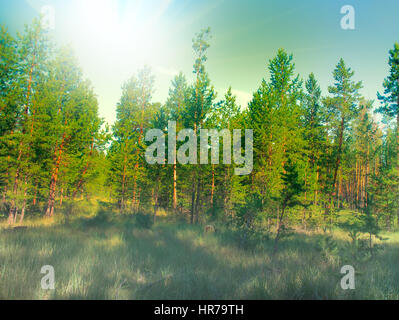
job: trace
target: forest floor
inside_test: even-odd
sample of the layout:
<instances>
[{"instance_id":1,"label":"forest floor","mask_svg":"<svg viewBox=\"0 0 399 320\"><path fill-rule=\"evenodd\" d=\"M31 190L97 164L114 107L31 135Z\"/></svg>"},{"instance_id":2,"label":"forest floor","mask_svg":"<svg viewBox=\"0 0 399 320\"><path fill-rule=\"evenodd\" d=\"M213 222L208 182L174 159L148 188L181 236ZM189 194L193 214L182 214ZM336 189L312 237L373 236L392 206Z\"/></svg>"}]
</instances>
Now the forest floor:
<instances>
[{"instance_id":1,"label":"forest floor","mask_svg":"<svg viewBox=\"0 0 399 320\"><path fill-rule=\"evenodd\" d=\"M94 223L87 221L65 225L32 225L25 229L12 230L2 227L0 231L0 299L399 299L399 233L384 234L389 240L385 241L382 249L373 258L363 259L353 252L349 239L340 231L332 232L337 247L320 244L328 237L320 233L296 233L282 240L277 255L272 257L273 240L252 241L243 246L238 231L223 229L213 233L205 233L203 227L184 224L157 223L150 229L143 229L129 223ZM340 272L342 265L351 264L356 270L355 290L342 290L340 283L343 276ZM55 269L55 290L41 290L41 267L49 264Z\"/></svg>"}]
</instances>

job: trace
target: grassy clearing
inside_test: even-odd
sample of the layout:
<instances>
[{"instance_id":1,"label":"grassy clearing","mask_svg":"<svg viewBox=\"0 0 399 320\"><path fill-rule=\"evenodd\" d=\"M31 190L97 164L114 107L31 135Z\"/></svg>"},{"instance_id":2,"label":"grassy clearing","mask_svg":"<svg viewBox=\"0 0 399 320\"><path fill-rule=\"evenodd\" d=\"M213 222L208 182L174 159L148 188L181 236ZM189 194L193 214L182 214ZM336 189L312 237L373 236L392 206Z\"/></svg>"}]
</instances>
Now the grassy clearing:
<instances>
[{"instance_id":1,"label":"grassy clearing","mask_svg":"<svg viewBox=\"0 0 399 320\"><path fill-rule=\"evenodd\" d=\"M273 240L266 240L249 245L245 248L240 247L238 233L231 230L223 229L214 234L206 234L201 227L179 224L158 223L150 230L140 229L128 221L118 222L86 220L66 225L55 225L49 221L47 225L38 226L34 223L26 230L13 231L0 229L0 299L7 299L399 299L399 234L389 234L390 239L376 258L365 262L354 261L336 254L331 254L320 249L318 244L325 236L321 234L296 234L281 241L280 252L272 261L271 256ZM357 271L356 290L343 291L340 286L340 268L345 264L352 264ZM40 285L40 270L43 265L52 265L55 269L56 290L41 290ZM348 246L348 240L343 232L335 232L334 236L339 246Z\"/></svg>"}]
</instances>

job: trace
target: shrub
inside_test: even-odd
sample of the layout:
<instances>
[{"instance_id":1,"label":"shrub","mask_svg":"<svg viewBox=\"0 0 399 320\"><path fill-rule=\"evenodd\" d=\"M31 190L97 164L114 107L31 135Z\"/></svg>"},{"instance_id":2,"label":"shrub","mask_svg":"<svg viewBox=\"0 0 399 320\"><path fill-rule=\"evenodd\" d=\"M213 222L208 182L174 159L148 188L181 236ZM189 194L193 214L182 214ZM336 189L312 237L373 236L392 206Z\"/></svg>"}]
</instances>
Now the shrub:
<instances>
[{"instance_id":1,"label":"shrub","mask_svg":"<svg viewBox=\"0 0 399 320\"><path fill-rule=\"evenodd\" d=\"M136 226L140 228L147 229L151 229L151 228L153 225L153 217L147 214L139 213L137 213L135 218Z\"/></svg>"},{"instance_id":2,"label":"shrub","mask_svg":"<svg viewBox=\"0 0 399 320\"><path fill-rule=\"evenodd\" d=\"M91 218L83 218L82 221L82 227L86 228L97 227L103 227L109 225L111 221L109 214L107 212L100 210L95 217Z\"/></svg>"}]
</instances>

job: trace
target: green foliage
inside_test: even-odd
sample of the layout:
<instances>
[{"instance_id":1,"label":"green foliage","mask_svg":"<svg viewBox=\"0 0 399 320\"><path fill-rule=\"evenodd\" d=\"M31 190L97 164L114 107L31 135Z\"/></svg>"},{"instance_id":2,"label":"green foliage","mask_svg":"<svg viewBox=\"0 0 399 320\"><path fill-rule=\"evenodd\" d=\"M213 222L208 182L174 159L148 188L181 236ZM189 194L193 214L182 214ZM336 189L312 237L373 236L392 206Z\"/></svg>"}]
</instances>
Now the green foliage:
<instances>
[{"instance_id":1,"label":"green foliage","mask_svg":"<svg viewBox=\"0 0 399 320\"><path fill-rule=\"evenodd\" d=\"M269 61L270 80L269 83L263 80L261 86L254 94L253 98L248 107L248 111L246 119L246 127L253 129L254 143L254 169L253 176L255 177L254 186L256 189L265 199L278 196L283 184L282 175L284 169L284 165L289 159L294 160L301 153L304 143L302 137L302 129L300 125L301 108L298 102L301 98L302 94L301 88L302 84L298 76L294 76L294 65L292 61L293 56L287 54L284 50L280 49L275 58Z\"/></svg>"},{"instance_id":2,"label":"green foliage","mask_svg":"<svg viewBox=\"0 0 399 320\"><path fill-rule=\"evenodd\" d=\"M137 213L135 215L135 223L137 227L145 229L151 229L153 225L153 216L152 218L149 214Z\"/></svg>"},{"instance_id":3,"label":"green foliage","mask_svg":"<svg viewBox=\"0 0 399 320\"><path fill-rule=\"evenodd\" d=\"M399 43L395 43L393 49L389 50L389 64L390 68L389 75L383 82L384 91L384 95L378 94L378 99L381 101L382 105L377 111L386 115L392 117L398 116L399 112Z\"/></svg>"},{"instance_id":4,"label":"green foliage","mask_svg":"<svg viewBox=\"0 0 399 320\"><path fill-rule=\"evenodd\" d=\"M240 226L244 226L247 228L251 229L254 225L258 213L262 212L262 200L258 194L254 193L248 195L245 203L240 205L236 209L237 213L235 221Z\"/></svg>"},{"instance_id":5,"label":"green foliage","mask_svg":"<svg viewBox=\"0 0 399 320\"><path fill-rule=\"evenodd\" d=\"M351 239L351 243L346 245L343 251L343 257L346 259L353 259L359 262L365 262L375 257L376 255L383 247L373 242L373 238L380 240L385 240L380 234L381 230L377 223L375 218L372 216L371 211L367 209L364 213L359 213L355 215L348 215L344 221L338 224L343 230L347 231L349 236Z\"/></svg>"},{"instance_id":6,"label":"green foliage","mask_svg":"<svg viewBox=\"0 0 399 320\"><path fill-rule=\"evenodd\" d=\"M81 225L82 229L91 228L101 228L106 227L111 224L111 216L106 212L102 210L100 210L94 217L84 218L83 219L81 223Z\"/></svg>"},{"instance_id":7,"label":"green foliage","mask_svg":"<svg viewBox=\"0 0 399 320\"><path fill-rule=\"evenodd\" d=\"M109 183L112 187L115 195L118 200L119 210L124 211L128 210L127 203L131 198L131 209L135 210L140 197L139 191L137 185L146 183L145 175L146 169L144 165L145 132L149 127L159 105L151 102L154 79L149 68L146 67L139 71L137 77L133 76L122 86L122 95L116 109L117 113L117 119L113 127L114 139L112 142L107 158L110 164L109 179Z\"/></svg>"},{"instance_id":8,"label":"green foliage","mask_svg":"<svg viewBox=\"0 0 399 320\"><path fill-rule=\"evenodd\" d=\"M317 248L321 253L324 258L328 261L334 261L339 255L339 249L337 241L331 236L325 236L320 240L319 239L318 244Z\"/></svg>"},{"instance_id":9,"label":"green foliage","mask_svg":"<svg viewBox=\"0 0 399 320\"><path fill-rule=\"evenodd\" d=\"M68 219L81 214L85 216L94 215L96 208L89 209L87 204L105 200L122 213L152 212L142 220L143 226L149 227L145 220L162 221L164 215L199 224L209 221L235 225L246 239L263 239L259 234L277 231L277 239L290 235L298 228L308 231L332 229L336 225L345 230L359 249L365 235L378 240L380 229L398 225L398 130L390 121L397 113L398 99L398 43L389 53L389 75L384 82L384 96L377 94L382 104L378 111L383 114L387 127L383 130L370 114L374 103L361 97L362 82L354 81L354 72L341 58L334 69L332 83L328 88L328 96L324 96L315 75L311 72L304 82L296 72L293 55L280 48L267 64L269 77L261 81L248 106L239 106L233 88L229 87L221 100L216 100L217 94L206 68L211 37L210 28L202 30L194 36L192 46L194 57L192 82L181 72L173 78L166 103L152 102L155 80L149 67L142 68L122 85L120 99L116 106L116 121L111 128L99 117L97 97L89 81L85 80L76 58L68 47L57 47L49 38L38 19L13 38L4 27L0 27L0 204L3 217L9 217L10 223L22 222L25 213L32 217L45 213L50 217L56 212ZM235 164L222 164L224 141L220 138L219 164L187 165L166 162L150 165L145 161L144 154L149 144L144 138L149 129L160 129L166 139L174 138L168 128L169 121L176 121L178 130L191 127L197 135L201 129L254 130L254 168L249 176L234 175ZM347 211L351 212L346 221L337 223ZM92 222L102 224L100 215ZM180 147L184 141L178 141L176 148ZM369 249L374 248L369 239Z\"/></svg>"}]
</instances>

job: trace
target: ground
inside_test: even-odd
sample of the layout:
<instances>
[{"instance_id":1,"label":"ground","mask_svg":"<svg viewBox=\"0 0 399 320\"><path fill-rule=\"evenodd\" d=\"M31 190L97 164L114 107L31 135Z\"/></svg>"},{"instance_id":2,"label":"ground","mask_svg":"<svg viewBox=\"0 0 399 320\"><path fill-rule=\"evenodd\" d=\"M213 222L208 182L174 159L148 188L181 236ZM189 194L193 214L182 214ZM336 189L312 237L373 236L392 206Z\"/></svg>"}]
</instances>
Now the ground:
<instances>
[{"instance_id":1,"label":"ground","mask_svg":"<svg viewBox=\"0 0 399 320\"><path fill-rule=\"evenodd\" d=\"M330 235L344 252L351 246L349 238L340 230L327 235L320 233L296 233L282 240L278 254L272 258L273 239L265 239L242 244L239 231L219 227L216 233L205 233L203 227L159 222L150 229L140 228L133 223L92 222L88 220L83 223L67 224L30 225L27 229L16 230L0 229L0 299L399 299L399 233L385 234L384 246L374 257L361 260L349 254L333 253L319 244ZM355 290L343 290L339 284L343 275L339 272L344 264L354 265L356 272ZM52 265L55 271L55 290L42 290L40 268L45 265Z\"/></svg>"}]
</instances>

